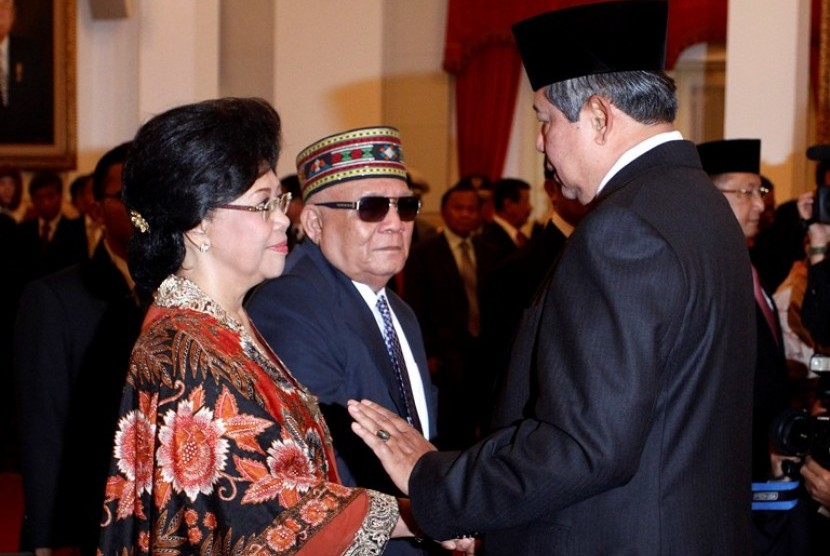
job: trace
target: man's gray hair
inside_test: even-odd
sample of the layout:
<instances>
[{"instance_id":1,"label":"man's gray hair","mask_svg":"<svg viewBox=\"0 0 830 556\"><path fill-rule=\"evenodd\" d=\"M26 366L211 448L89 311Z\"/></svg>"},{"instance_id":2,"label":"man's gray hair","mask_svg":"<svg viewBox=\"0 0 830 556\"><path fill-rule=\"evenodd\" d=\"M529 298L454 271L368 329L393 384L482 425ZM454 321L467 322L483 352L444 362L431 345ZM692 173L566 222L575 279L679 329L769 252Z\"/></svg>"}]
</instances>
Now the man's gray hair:
<instances>
[{"instance_id":1,"label":"man's gray hair","mask_svg":"<svg viewBox=\"0 0 830 556\"><path fill-rule=\"evenodd\" d=\"M572 122L576 122L583 106L591 96L596 95L606 98L615 106L638 122L646 125L665 122L673 122L676 116L677 108L676 87L673 79L661 71L626 71L587 75L547 85L545 97Z\"/></svg>"}]
</instances>

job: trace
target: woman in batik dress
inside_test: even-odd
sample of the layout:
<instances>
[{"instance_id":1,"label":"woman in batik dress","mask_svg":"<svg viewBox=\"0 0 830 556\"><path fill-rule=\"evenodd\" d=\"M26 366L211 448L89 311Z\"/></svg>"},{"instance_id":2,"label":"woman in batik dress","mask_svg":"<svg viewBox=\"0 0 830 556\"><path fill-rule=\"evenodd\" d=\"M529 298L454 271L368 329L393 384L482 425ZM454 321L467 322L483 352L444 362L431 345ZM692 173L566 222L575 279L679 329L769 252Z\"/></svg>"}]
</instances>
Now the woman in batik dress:
<instances>
[{"instance_id":1,"label":"woman in batik dress","mask_svg":"<svg viewBox=\"0 0 830 556\"><path fill-rule=\"evenodd\" d=\"M155 294L130 361L105 497L100 550L102 554L380 554L390 536L413 535L399 514L403 502L376 491L340 486L329 434L316 402L261 339L246 315L242 302L250 287L281 274L287 252L285 209L291 196L282 193L274 171L279 153L280 118L271 106L259 99L222 99L178 107L153 118L138 131L125 166L122 195L136 230L130 248L130 267L140 296Z\"/></svg>"}]
</instances>

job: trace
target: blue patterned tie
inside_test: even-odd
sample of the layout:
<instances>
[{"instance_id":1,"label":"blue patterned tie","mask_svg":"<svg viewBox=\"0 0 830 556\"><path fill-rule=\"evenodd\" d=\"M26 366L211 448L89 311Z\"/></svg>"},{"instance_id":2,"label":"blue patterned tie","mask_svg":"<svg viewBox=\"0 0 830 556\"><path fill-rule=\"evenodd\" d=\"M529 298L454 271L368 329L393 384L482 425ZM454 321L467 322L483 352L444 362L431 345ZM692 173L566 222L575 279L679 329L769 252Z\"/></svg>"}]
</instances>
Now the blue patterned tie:
<instances>
[{"instance_id":1,"label":"blue patterned tie","mask_svg":"<svg viewBox=\"0 0 830 556\"><path fill-rule=\"evenodd\" d=\"M399 339L394 327L389 306L384 294L378 297L376 306L382 317L384 328L383 332L384 340L390 360L395 371L401 396L404 402L407 421L415 428L422 431L406 366Z\"/></svg>"}]
</instances>

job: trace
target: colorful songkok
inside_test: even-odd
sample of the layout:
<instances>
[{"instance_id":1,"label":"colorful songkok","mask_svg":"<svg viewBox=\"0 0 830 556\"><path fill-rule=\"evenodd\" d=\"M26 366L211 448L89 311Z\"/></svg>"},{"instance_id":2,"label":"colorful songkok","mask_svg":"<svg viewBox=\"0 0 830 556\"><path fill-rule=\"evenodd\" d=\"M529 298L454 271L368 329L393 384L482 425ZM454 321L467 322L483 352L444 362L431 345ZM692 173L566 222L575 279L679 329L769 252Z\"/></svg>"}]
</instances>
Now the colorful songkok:
<instances>
[{"instance_id":1,"label":"colorful songkok","mask_svg":"<svg viewBox=\"0 0 830 556\"><path fill-rule=\"evenodd\" d=\"M406 180L406 169L404 165L399 131L393 127L379 126L354 129L323 138L302 150L297 158L297 171L301 184L303 200L307 200L313 194L333 185L351 180L370 178L389 177Z\"/></svg>"}]
</instances>

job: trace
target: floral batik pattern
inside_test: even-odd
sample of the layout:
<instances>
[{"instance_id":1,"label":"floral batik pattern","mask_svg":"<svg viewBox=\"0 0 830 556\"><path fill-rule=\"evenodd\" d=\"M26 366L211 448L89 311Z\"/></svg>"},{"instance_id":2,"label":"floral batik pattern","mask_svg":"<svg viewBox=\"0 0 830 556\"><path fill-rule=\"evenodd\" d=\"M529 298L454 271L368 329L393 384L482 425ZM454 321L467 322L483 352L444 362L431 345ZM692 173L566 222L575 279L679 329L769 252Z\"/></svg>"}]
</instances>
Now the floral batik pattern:
<instances>
[{"instance_id":1,"label":"floral batik pattern","mask_svg":"<svg viewBox=\"0 0 830 556\"><path fill-rule=\"evenodd\" d=\"M297 383L279 359L247 334L243 327L189 281L172 276L162 283L133 352L114 443L111 471L106 487L100 554L380 554L399 516L395 498L372 491L339 485L329 434L314 397Z\"/></svg>"}]
</instances>

